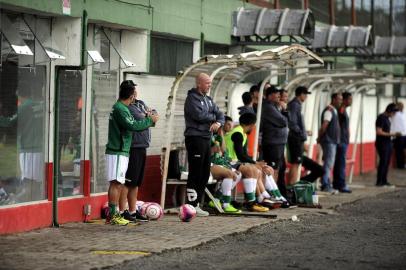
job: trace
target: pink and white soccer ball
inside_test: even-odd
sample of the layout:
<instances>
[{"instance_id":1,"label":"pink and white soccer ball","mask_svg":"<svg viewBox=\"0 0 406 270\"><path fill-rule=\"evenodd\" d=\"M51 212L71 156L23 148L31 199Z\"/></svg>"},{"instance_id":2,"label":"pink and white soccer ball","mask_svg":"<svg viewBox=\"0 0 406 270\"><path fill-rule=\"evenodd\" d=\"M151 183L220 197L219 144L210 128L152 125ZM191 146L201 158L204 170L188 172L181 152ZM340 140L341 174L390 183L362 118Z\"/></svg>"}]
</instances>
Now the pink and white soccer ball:
<instances>
[{"instance_id":1,"label":"pink and white soccer ball","mask_svg":"<svg viewBox=\"0 0 406 270\"><path fill-rule=\"evenodd\" d=\"M139 213L143 216L147 215L146 214L146 210L147 208L151 203L149 202L144 202L143 204L139 206Z\"/></svg>"},{"instance_id":2,"label":"pink and white soccer ball","mask_svg":"<svg viewBox=\"0 0 406 270\"><path fill-rule=\"evenodd\" d=\"M160 205L156 203L144 203L141 209L141 214L147 217L148 219L153 220L159 220L163 215L163 211Z\"/></svg>"},{"instance_id":3,"label":"pink and white soccer ball","mask_svg":"<svg viewBox=\"0 0 406 270\"><path fill-rule=\"evenodd\" d=\"M143 201L141 201L137 200L136 205L136 209L140 214L141 212L142 207L145 202Z\"/></svg>"},{"instance_id":4,"label":"pink and white soccer ball","mask_svg":"<svg viewBox=\"0 0 406 270\"><path fill-rule=\"evenodd\" d=\"M196 211L194 207L192 205L188 204L183 204L179 209L179 219L184 222L189 222L195 218L196 216Z\"/></svg>"}]
</instances>

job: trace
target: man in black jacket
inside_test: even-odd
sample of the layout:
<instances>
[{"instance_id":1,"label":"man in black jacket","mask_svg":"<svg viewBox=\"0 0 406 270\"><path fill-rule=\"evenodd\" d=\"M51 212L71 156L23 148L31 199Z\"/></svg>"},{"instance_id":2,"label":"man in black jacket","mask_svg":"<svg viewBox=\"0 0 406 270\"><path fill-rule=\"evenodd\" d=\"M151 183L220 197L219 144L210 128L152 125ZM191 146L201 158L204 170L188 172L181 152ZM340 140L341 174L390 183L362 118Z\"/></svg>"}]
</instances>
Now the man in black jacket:
<instances>
[{"instance_id":1,"label":"man in black jacket","mask_svg":"<svg viewBox=\"0 0 406 270\"><path fill-rule=\"evenodd\" d=\"M275 179L278 179L278 171L284 158L284 149L287 142L288 132L288 114L286 104L279 109L280 103L280 92L276 87L272 86L266 89L266 99L263 106L261 120L262 142L262 149L264 161L275 170Z\"/></svg>"},{"instance_id":2,"label":"man in black jacket","mask_svg":"<svg viewBox=\"0 0 406 270\"><path fill-rule=\"evenodd\" d=\"M288 161L292 164L289 173L289 183L293 184L297 181L298 177L299 170L299 166L302 162L303 155L304 149L304 143L307 139L307 133L305 127L304 120L302 114L302 105L305 101L310 93L307 88L303 86L298 86L295 91L295 98L291 100L288 104L289 118L289 125L288 148Z\"/></svg>"},{"instance_id":3,"label":"man in black jacket","mask_svg":"<svg viewBox=\"0 0 406 270\"><path fill-rule=\"evenodd\" d=\"M184 106L184 113L186 128L184 133L186 148L188 155L189 173L187 183L187 202L195 207L198 216L207 216L210 214L206 211L203 211L199 206L198 202L200 202L210 174L210 141L213 132L217 131L224 123L224 116L212 99L207 94L211 86L211 79L206 73L201 73L196 78L196 87L189 90Z\"/></svg>"}]
</instances>

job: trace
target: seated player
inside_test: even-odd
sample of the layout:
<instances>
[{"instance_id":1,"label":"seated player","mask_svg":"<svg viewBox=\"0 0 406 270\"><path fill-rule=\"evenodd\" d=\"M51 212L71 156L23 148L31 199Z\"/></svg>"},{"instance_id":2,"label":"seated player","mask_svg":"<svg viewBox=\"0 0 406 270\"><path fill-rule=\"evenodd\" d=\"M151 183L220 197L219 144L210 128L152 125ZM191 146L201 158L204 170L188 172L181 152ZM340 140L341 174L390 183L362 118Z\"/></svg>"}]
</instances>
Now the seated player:
<instances>
[{"instance_id":1,"label":"seated player","mask_svg":"<svg viewBox=\"0 0 406 270\"><path fill-rule=\"evenodd\" d=\"M230 203L231 199L231 192L235 187L242 177L244 177L243 181L244 185L245 196L248 202L255 202L250 204L249 210L259 212L268 211L269 209L255 204L256 178L258 174L256 167L238 163L231 164L231 160L228 156L223 135L223 130L219 130L218 133L213 135L212 140L212 154L211 159L212 165L211 170L212 176L216 179L223 179L221 186L221 201L223 204L223 208L227 207ZM224 126L224 131L229 131L232 127L232 119L226 116L226 123ZM271 204L272 203L265 200L265 203ZM230 122L230 127L226 124ZM253 179L255 180L255 185L253 180Z\"/></svg>"},{"instance_id":2,"label":"seated player","mask_svg":"<svg viewBox=\"0 0 406 270\"><path fill-rule=\"evenodd\" d=\"M268 179L273 179L272 176L273 170L263 162L255 162L252 158L248 156L246 148L247 138L247 134L254 128L256 121L256 115L249 113L247 113L240 116L239 120L240 124L232 129L232 130L225 135L225 141L228 155L231 159L231 164L240 164L239 169L242 173L244 178L244 170L251 173L251 178L245 177L243 180L244 186L256 193L257 197L255 202L255 194L253 200L248 200L247 208L251 210L260 206L264 207L259 211L268 211L263 208L274 208L277 203L269 199L272 197L267 191L262 180L263 178ZM262 176L264 171L266 173L267 177Z\"/></svg>"}]
</instances>

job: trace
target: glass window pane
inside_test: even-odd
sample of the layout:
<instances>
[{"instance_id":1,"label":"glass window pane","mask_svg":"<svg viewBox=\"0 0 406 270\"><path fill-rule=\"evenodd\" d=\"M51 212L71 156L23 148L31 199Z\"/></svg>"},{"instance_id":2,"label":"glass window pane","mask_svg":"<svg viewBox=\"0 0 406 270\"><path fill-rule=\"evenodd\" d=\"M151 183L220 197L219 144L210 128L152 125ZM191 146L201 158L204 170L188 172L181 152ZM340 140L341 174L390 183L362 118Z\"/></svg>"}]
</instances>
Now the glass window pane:
<instances>
[{"instance_id":1,"label":"glass window pane","mask_svg":"<svg viewBox=\"0 0 406 270\"><path fill-rule=\"evenodd\" d=\"M62 70L59 74L59 88L58 113L59 134L58 139L58 165L59 170L58 177L58 196L62 197L67 196L83 194L83 184L80 175L80 166L82 143L82 133L81 129L83 101L82 98L84 76L82 75L82 71L74 70Z\"/></svg>"},{"instance_id":2,"label":"glass window pane","mask_svg":"<svg viewBox=\"0 0 406 270\"><path fill-rule=\"evenodd\" d=\"M191 64L193 59L193 44L191 41L187 41L179 40L157 36L151 37L150 59L150 73L156 75L160 75L175 76L179 70L186 66Z\"/></svg>"},{"instance_id":3,"label":"glass window pane","mask_svg":"<svg viewBox=\"0 0 406 270\"><path fill-rule=\"evenodd\" d=\"M32 201L41 200L46 198L45 165L44 159L45 97L46 85L47 77L46 66L24 67L19 67L18 62L12 61L3 61L0 71L0 177L0 204L11 204Z\"/></svg>"},{"instance_id":4,"label":"glass window pane","mask_svg":"<svg viewBox=\"0 0 406 270\"><path fill-rule=\"evenodd\" d=\"M393 0L393 22L392 20L393 28L393 34L397 36L405 36L406 34L406 2L403 0Z\"/></svg>"},{"instance_id":5,"label":"glass window pane","mask_svg":"<svg viewBox=\"0 0 406 270\"><path fill-rule=\"evenodd\" d=\"M226 45L217 44L211 43L205 43L204 46L204 54L207 55L217 55L221 54L226 55L224 54L229 54L229 47Z\"/></svg>"},{"instance_id":6,"label":"glass window pane","mask_svg":"<svg viewBox=\"0 0 406 270\"><path fill-rule=\"evenodd\" d=\"M109 114L117 98L119 82L119 68L118 64L120 60L119 55L112 47L105 35L97 31L95 39L101 41L94 43L92 49L99 51L104 59L106 63L97 64L92 66L92 101L91 140L90 159L92 163L91 193L106 192L108 188L108 183L106 179L105 148L107 143L108 135L108 126Z\"/></svg>"},{"instance_id":7,"label":"glass window pane","mask_svg":"<svg viewBox=\"0 0 406 270\"><path fill-rule=\"evenodd\" d=\"M329 0L319 1L310 0L309 3L309 7L313 13L317 21L329 24ZM340 9L343 0L336 0L337 8L338 9Z\"/></svg>"},{"instance_id":8,"label":"glass window pane","mask_svg":"<svg viewBox=\"0 0 406 270\"><path fill-rule=\"evenodd\" d=\"M151 74L162 75L176 75L176 41L162 38L151 37L151 46L150 53L151 57L150 72Z\"/></svg>"},{"instance_id":9,"label":"glass window pane","mask_svg":"<svg viewBox=\"0 0 406 270\"><path fill-rule=\"evenodd\" d=\"M185 67L192 64L193 54L193 43L187 42L178 41L177 44L176 64L175 71L176 73L181 70Z\"/></svg>"},{"instance_id":10,"label":"glass window pane","mask_svg":"<svg viewBox=\"0 0 406 270\"><path fill-rule=\"evenodd\" d=\"M373 28L374 35L383 36L388 36L390 27L389 26L389 9L390 11L389 1L385 0L375 0L374 3L374 22L372 30Z\"/></svg>"},{"instance_id":11,"label":"glass window pane","mask_svg":"<svg viewBox=\"0 0 406 270\"><path fill-rule=\"evenodd\" d=\"M282 9L286 8L295 9L302 9L302 0L280 0L280 8Z\"/></svg>"}]
</instances>

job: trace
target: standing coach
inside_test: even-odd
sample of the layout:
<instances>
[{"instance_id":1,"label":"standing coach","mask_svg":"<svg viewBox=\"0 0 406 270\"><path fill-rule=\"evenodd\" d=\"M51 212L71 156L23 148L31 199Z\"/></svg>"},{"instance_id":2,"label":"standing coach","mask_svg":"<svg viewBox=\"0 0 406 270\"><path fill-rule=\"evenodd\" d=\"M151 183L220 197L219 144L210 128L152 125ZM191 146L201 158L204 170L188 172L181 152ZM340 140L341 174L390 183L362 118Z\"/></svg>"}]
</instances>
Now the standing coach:
<instances>
[{"instance_id":1,"label":"standing coach","mask_svg":"<svg viewBox=\"0 0 406 270\"><path fill-rule=\"evenodd\" d=\"M209 216L208 212L201 209L199 205L210 175L210 158L211 154L210 141L213 132L216 132L224 123L224 116L212 99L207 94L211 86L211 79L206 73L201 73L196 78L196 87L188 91L187 97L184 106L184 113L186 128L184 133L186 148L188 155L189 173L187 183L187 202L196 208L197 216Z\"/></svg>"}]
</instances>

